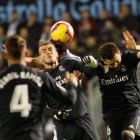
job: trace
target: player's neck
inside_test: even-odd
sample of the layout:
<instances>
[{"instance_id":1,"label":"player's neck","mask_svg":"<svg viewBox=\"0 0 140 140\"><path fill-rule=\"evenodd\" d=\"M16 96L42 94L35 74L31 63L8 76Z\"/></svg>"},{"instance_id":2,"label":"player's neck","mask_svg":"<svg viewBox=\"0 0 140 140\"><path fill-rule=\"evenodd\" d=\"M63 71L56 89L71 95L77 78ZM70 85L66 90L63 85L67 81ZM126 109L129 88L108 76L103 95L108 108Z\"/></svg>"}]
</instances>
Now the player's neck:
<instances>
[{"instance_id":1,"label":"player's neck","mask_svg":"<svg viewBox=\"0 0 140 140\"><path fill-rule=\"evenodd\" d=\"M53 69L57 67L59 63L57 62L52 64L51 65L47 64L44 63L45 68L49 68Z\"/></svg>"},{"instance_id":2,"label":"player's neck","mask_svg":"<svg viewBox=\"0 0 140 140\"><path fill-rule=\"evenodd\" d=\"M8 59L8 65L16 64L19 63L25 66L26 66L26 63L24 59L16 59L18 60L12 59Z\"/></svg>"},{"instance_id":3,"label":"player's neck","mask_svg":"<svg viewBox=\"0 0 140 140\"><path fill-rule=\"evenodd\" d=\"M63 52L64 53L60 54L59 59L60 61L64 59L65 58L67 54Z\"/></svg>"}]
</instances>

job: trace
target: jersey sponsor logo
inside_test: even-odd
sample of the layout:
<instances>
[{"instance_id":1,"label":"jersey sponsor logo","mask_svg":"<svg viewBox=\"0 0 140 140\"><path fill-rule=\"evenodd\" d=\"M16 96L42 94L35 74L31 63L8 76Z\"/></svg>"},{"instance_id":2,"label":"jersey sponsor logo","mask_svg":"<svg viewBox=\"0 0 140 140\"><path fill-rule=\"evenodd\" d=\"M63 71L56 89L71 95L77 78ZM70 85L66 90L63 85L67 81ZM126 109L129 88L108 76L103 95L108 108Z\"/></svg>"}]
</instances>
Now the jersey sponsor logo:
<instances>
[{"instance_id":1,"label":"jersey sponsor logo","mask_svg":"<svg viewBox=\"0 0 140 140\"><path fill-rule=\"evenodd\" d=\"M65 68L63 66L59 66L59 71L65 71Z\"/></svg>"},{"instance_id":2,"label":"jersey sponsor logo","mask_svg":"<svg viewBox=\"0 0 140 140\"><path fill-rule=\"evenodd\" d=\"M118 77L118 75L113 75L115 76L110 77L110 79L101 79L101 84L104 85L111 85L117 83L123 82L128 80L128 78L129 80L128 75Z\"/></svg>"},{"instance_id":3,"label":"jersey sponsor logo","mask_svg":"<svg viewBox=\"0 0 140 140\"><path fill-rule=\"evenodd\" d=\"M126 68L123 64L121 67L121 72L125 72L126 70Z\"/></svg>"},{"instance_id":4,"label":"jersey sponsor logo","mask_svg":"<svg viewBox=\"0 0 140 140\"><path fill-rule=\"evenodd\" d=\"M106 74L107 73L109 72L109 67L106 65L103 66Z\"/></svg>"},{"instance_id":5,"label":"jersey sponsor logo","mask_svg":"<svg viewBox=\"0 0 140 140\"><path fill-rule=\"evenodd\" d=\"M53 80L60 85L60 86L66 83L66 78L62 79L60 75L58 76Z\"/></svg>"}]
</instances>

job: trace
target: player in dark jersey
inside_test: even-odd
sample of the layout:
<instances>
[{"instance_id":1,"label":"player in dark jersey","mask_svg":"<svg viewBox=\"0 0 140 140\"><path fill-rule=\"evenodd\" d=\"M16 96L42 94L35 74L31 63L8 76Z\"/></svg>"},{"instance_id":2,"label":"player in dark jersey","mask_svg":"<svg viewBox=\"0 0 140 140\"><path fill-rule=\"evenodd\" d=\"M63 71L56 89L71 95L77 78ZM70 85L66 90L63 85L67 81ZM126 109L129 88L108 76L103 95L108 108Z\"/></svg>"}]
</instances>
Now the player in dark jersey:
<instances>
[{"instance_id":1,"label":"player in dark jersey","mask_svg":"<svg viewBox=\"0 0 140 140\"><path fill-rule=\"evenodd\" d=\"M105 69L105 73L100 73L99 77L100 89L102 96L103 114L104 114L103 118L106 124L107 132L107 139L110 140L133 140L135 139L135 135L139 135L140 133L140 92L138 87L138 83L136 74L137 66L140 60L140 47L136 46L133 39L131 35L130 36L129 32L123 34L125 39L124 43L128 49L134 50L135 51L131 51L123 52L122 55L114 43L107 43L100 47L99 52L99 53L101 57L101 62ZM83 58L83 60L86 65L91 67L96 65L95 62L97 61L91 56L87 56Z\"/></svg>"},{"instance_id":2,"label":"player in dark jersey","mask_svg":"<svg viewBox=\"0 0 140 140\"><path fill-rule=\"evenodd\" d=\"M68 59L72 59L81 61L81 58L78 56L76 56L71 53L70 52L68 49L68 44L66 44L60 45L56 44L51 40L55 45L57 49L58 47L58 53L60 54L59 57L59 63L60 63ZM41 67L45 66L44 65L42 61L38 59L40 58L39 57L35 58L30 57L26 57L26 60L27 66L36 68ZM61 46L65 46L66 50L64 53L62 49L63 47ZM43 38L42 40L41 38L40 42L44 42ZM5 48L5 45L2 46Z\"/></svg>"},{"instance_id":3,"label":"player in dark jersey","mask_svg":"<svg viewBox=\"0 0 140 140\"><path fill-rule=\"evenodd\" d=\"M61 63L68 59L78 60L81 61L81 58L78 56L76 56L70 53L70 50L69 52L67 44L59 45L56 44L51 40L55 45L55 46L57 49L59 57L58 56L59 63ZM46 107L45 115L47 119L47 115L49 117L54 117L54 118L59 120L63 119L67 117L70 110L63 110L65 109L57 110L49 109L49 108L47 109ZM43 62L38 58L40 57L35 58L27 57L24 59L26 60L27 66L35 68L37 67L41 67L44 66ZM81 71L74 70L73 73L78 79L80 79L85 78L83 74L84 73L79 72ZM39 44L42 44L44 41L42 38L39 42ZM6 49L6 47L3 43L3 47ZM3 49L1 50L4 52L6 51ZM80 81L81 83L81 80Z\"/></svg>"},{"instance_id":4,"label":"player in dark jersey","mask_svg":"<svg viewBox=\"0 0 140 140\"><path fill-rule=\"evenodd\" d=\"M7 57L9 67L4 70L0 73L0 140L43 140L42 123L41 119L42 115L42 107L43 109L42 103L43 99L49 94L55 97L60 101L68 105L73 105L76 100L76 90L75 85L78 84L76 77L68 73L66 74L68 85L67 90L59 86L56 86L56 84L49 74L47 75L26 67L25 58L27 55L26 41L18 35L14 35L6 40L6 46L7 50L4 53L6 59ZM75 78L73 81L71 77Z\"/></svg>"},{"instance_id":5,"label":"player in dark jersey","mask_svg":"<svg viewBox=\"0 0 140 140\"><path fill-rule=\"evenodd\" d=\"M77 93L77 100L75 105L73 106L67 106L55 99L51 96L48 95L47 100L48 105L51 109L58 110L62 109L67 110L71 109L72 110L69 114L69 115L65 120L59 121L55 119L54 118L54 122L56 133L54 139L61 140L65 139L68 140L99 140L98 134L96 129L90 116L87 106L87 100L86 95L82 88L81 84L79 82ZM96 74L93 70L95 69L88 69L88 67L85 67L83 63L79 61L75 60L66 60L60 64L56 58L52 64L48 63L48 57L57 58L58 56L56 53L58 51L55 49L55 45L51 42L47 42L40 45L39 52L42 63L43 62L45 67L44 71L45 73L49 73L53 77L55 82L64 87L66 86L65 81L66 83L65 74L64 76L65 71L68 71L72 73L74 70L78 70L84 73L87 77L95 75ZM61 48L64 52L66 51L66 47ZM44 116L46 112L46 110L45 109L44 112ZM52 114L51 118L52 116L53 118L53 112ZM53 49L53 53L51 52Z\"/></svg>"}]
</instances>

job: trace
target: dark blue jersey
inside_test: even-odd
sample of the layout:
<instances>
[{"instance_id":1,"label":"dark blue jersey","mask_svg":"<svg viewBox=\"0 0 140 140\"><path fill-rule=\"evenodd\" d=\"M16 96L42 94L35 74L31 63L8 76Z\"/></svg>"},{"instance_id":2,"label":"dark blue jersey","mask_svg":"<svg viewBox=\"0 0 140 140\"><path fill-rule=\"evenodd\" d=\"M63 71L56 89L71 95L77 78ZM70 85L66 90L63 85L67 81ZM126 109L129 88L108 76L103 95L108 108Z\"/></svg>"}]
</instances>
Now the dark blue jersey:
<instances>
[{"instance_id":1,"label":"dark blue jersey","mask_svg":"<svg viewBox=\"0 0 140 140\"><path fill-rule=\"evenodd\" d=\"M66 87L66 85L65 72L68 71L72 73L74 70L78 70L82 72L87 76L85 77L91 77L89 76L97 75L97 74L93 68L87 67L81 62L76 60L65 60L64 62L59 64L55 69L44 69L44 72L46 72L50 74L54 79L55 82L64 87ZM47 100L48 106L52 109L60 110L61 109L72 109L67 120L73 119L74 118L85 114L88 113L87 102L86 94L83 89L80 83L79 83L77 91L77 100L75 105L73 106L67 106L57 100L50 95L47 95ZM52 112L50 116L52 117L53 113ZM43 110L46 111L48 110Z\"/></svg>"},{"instance_id":2,"label":"dark blue jersey","mask_svg":"<svg viewBox=\"0 0 140 140\"><path fill-rule=\"evenodd\" d=\"M140 106L140 93L139 91L137 78L136 74L137 66L140 60L137 57L137 52L123 52L121 56L122 60L121 64L121 68L119 71L115 71L115 70L110 68L101 61L105 69L105 73L99 76L100 90L102 94L103 110L103 114L107 113L112 110L123 108L131 106Z\"/></svg>"},{"instance_id":3,"label":"dark blue jersey","mask_svg":"<svg viewBox=\"0 0 140 140\"><path fill-rule=\"evenodd\" d=\"M14 64L5 69L4 71L0 72L0 140L18 140L21 138L29 140L41 140L43 139L42 132L42 107L43 109L42 103L43 99L49 94L52 96L56 97L60 101L68 105L72 105L73 101L73 99L76 100L75 86L71 83L67 84L69 91L63 90L59 88L49 74L47 75L26 67L21 64Z\"/></svg>"},{"instance_id":4,"label":"dark blue jersey","mask_svg":"<svg viewBox=\"0 0 140 140\"><path fill-rule=\"evenodd\" d=\"M77 60L81 61L81 58L78 56L76 56L71 53L70 52L67 48L67 53L65 57L59 62L62 63L66 60L70 59L71 60Z\"/></svg>"}]
</instances>

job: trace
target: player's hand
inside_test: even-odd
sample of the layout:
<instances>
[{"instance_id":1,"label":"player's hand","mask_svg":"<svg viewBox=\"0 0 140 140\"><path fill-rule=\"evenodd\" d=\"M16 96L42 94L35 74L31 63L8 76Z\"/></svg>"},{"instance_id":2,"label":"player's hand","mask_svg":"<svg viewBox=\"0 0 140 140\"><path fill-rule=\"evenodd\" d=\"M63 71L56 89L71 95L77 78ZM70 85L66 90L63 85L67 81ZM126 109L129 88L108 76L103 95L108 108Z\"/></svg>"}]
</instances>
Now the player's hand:
<instances>
[{"instance_id":1,"label":"player's hand","mask_svg":"<svg viewBox=\"0 0 140 140\"><path fill-rule=\"evenodd\" d=\"M77 70L74 70L73 73L79 80L84 79L85 79L85 77L84 73L81 72Z\"/></svg>"},{"instance_id":2,"label":"player's hand","mask_svg":"<svg viewBox=\"0 0 140 140\"><path fill-rule=\"evenodd\" d=\"M69 112L73 110L72 109L66 110L61 109L61 110L55 112L54 114L54 118L58 120L62 120L66 119L69 115Z\"/></svg>"},{"instance_id":3,"label":"player's hand","mask_svg":"<svg viewBox=\"0 0 140 140\"><path fill-rule=\"evenodd\" d=\"M39 57L34 58L30 57L26 57L25 60L27 64L27 66L34 68L36 68L44 66L40 61Z\"/></svg>"},{"instance_id":4,"label":"player's hand","mask_svg":"<svg viewBox=\"0 0 140 140\"><path fill-rule=\"evenodd\" d=\"M3 53L7 53L7 49L5 44L3 44L3 48L5 49L2 49Z\"/></svg>"},{"instance_id":5,"label":"player's hand","mask_svg":"<svg viewBox=\"0 0 140 140\"><path fill-rule=\"evenodd\" d=\"M33 60L33 58L31 57L26 57L25 59L26 63L31 63Z\"/></svg>"},{"instance_id":6,"label":"player's hand","mask_svg":"<svg viewBox=\"0 0 140 140\"><path fill-rule=\"evenodd\" d=\"M82 58L82 62L86 65L85 66L96 68L98 66L98 62L97 61L94 57L90 55L91 56L84 56L86 57Z\"/></svg>"},{"instance_id":7,"label":"player's hand","mask_svg":"<svg viewBox=\"0 0 140 140\"><path fill-rule=\"evenodd\" d=\"M74 76L78 78L79 80L84 79L84 73L81 72L77 70L74 70L73 72Z\"/></svg>"},{"instance_id":8,"label":"player's hand","mask_svg":"<svg viewBox=\"0 0 140 140\"><path fill-rule=\"evenodd\" d=\"M76 76L73 75L75 74L69 73L67 70L65 74L66 76L65 75L66 79L66 83L73 82L76 87L78 86L78 80Z\"/></svg>"},{"instance_id":9,"label":"player's hand","mask_svg":"<svg viewBox=\"0 0 140 140\"><path fill-rule=\"evenodd\" d=\"M125 46L127 49L134 50L140 50L140 44L139 46L137 45L136 44L136 43L133 37L130 33L129 31L125 31L127 32L123 32L124 40L122 42Z\"/></svg>"}]
</instances>

